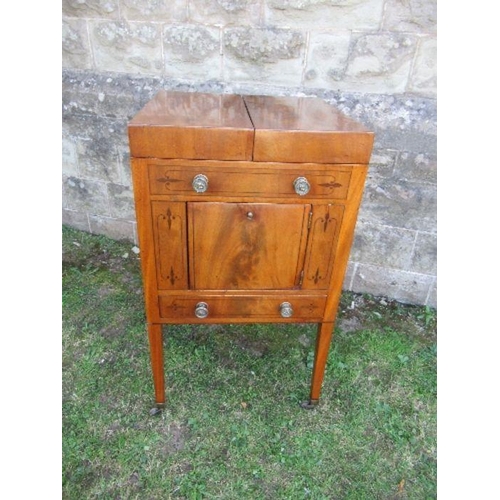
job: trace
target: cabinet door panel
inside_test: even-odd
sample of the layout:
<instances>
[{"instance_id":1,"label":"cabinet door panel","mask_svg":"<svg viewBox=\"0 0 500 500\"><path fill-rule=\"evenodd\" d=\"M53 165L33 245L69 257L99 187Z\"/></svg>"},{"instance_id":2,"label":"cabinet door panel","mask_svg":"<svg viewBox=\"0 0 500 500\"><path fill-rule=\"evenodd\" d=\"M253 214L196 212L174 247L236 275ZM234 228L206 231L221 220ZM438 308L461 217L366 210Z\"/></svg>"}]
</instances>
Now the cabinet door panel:
<instances>
[{"instance_id":1,"label":"cabinet door panel","mask_svg":"<svg viewBox=\"0 0 500 500\"><path fill-rule=\"evenodd\" d=\"M256 289L287 289L298 287L303 264L307 239L307 228L310 205L250 203L195 203L188 203L190 252L190 283L192 289L221 290Z\"/></svg>"},{"instance_id":2,"label":"cabinet door panel","mask_svg":"<svg viewBox=\"0 0 500 500\"><path fill-rule=\"evenodd\" d=\"M327 289L329 285L337 246L338 239L344 211L344 206L328 204L329 205L314 205L311 223L306 260L304 270L303 282L302 289Z\"/></svg>"},{"instance_id":3,"label":"cabinet door panel","mask_svg":"<svg viewBox=\"0 0 500 500\"><path fill-rule=\"evenodd\" d=\"M186 289L188 284L186 237L186 209L184 203L166 202L160 202L156 201L152 203L152 211L153 229L158 288L167 290L172 289Z\"/></svg>"}]
</instances>

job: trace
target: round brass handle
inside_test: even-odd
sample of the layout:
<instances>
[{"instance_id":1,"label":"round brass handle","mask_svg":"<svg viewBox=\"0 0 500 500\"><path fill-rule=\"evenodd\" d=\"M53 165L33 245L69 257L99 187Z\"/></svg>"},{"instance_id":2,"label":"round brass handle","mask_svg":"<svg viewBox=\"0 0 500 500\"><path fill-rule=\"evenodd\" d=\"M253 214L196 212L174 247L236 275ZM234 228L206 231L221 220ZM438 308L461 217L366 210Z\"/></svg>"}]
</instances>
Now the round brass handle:
<instances>
[{"instance_id":1,"label":"round brass handle","mask_svg":"<svg viewBox=\"0 0 500 500\"><path fill-rule=\"evenodd\" d=\"M208 308L208 304L204 302L200 302L196 304L195 311L195 316L198 318L203 319L207 317L209 313Z\"/></svg>"},{"instance_id":2,"label":"round brass handle","mask_svg":"<svg viewBox=\"0 0 500 500\"><path fill-rule=\"evenodd\" d=\"M283 302L280 306L280 313L283 318L288 318L292 317L293 313L293 309L291 304L288 302Z\"/></svg>"},{"instance_id":3,"label":"round brass handle","mask_svg":"<svg viewBox=\"0 0 500 500\"><path fill-rule=\"evenodd\" d=\"M192 182L192 186L195 192L200 193L201 193L205 192L208 188L208 179L205 175L201 174L199 174L194 177Z\"/></svg>"},{"instance_id":4,"label":"round brass handle","mask_svg":"<svg viewBox=\"0 0 500 500\"><path fill-rule=\"evenodd\" d=\"M293 184L296 194L300 195L301 196L306 195L310 190L310 185L308 181L305 177L299 177L294 180Z\"/></svg>"}]
</instances>

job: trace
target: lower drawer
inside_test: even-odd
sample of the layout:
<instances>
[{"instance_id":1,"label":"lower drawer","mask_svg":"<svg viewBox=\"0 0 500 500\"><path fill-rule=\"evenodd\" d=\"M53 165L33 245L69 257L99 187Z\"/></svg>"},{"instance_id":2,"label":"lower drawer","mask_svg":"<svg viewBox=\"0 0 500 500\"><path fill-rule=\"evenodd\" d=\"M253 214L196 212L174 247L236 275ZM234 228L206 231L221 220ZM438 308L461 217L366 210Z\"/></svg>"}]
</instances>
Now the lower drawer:
<instances>
[{"instance_id":1,"label":"lower drawer","mask_svg":"<svg viewBox=\"0 0 500 500\"><path fill-rule=\"evenodd\" d=\"M326 295L289 295L285 294L275 295L259 295L255 294L233 295L209 294L198 293L196 294L172 294L159 296L159 306L161 319L168 323L233 323L256 322L318 322L322 321L326 300Z\"/></svg>"}]
</instances>

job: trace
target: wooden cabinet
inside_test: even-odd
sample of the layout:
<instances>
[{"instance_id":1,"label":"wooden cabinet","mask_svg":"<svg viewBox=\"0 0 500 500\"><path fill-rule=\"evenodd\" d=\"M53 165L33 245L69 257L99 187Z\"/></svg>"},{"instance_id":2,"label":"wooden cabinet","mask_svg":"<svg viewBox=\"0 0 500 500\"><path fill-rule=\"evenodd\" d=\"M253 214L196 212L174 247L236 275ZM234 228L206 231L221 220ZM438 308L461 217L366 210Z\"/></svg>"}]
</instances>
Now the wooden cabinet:
<instances>
[{"instance_id":1,"label":"wooden cabinet","mask_svg":"<svg viewBox=\"0 0 500 500\"><path fill-rule=\"evenodd\" d=\"M373 133L317 98L220 95L161 91L129 123L128 127L146 310L157 406L165 404L162 325L178 323L310 322L319 323L310 395L303 406L309 408L318 403L326 362L373 141Z\"/></svg>"}]
</instances>

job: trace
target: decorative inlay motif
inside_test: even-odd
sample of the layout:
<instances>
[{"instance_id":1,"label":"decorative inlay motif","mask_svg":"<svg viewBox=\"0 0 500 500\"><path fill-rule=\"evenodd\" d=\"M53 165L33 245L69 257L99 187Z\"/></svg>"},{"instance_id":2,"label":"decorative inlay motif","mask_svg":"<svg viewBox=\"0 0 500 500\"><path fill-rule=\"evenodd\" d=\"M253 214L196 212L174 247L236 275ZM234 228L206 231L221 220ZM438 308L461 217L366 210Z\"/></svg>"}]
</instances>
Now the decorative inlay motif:
<instances>
[{"instance_id":1,"label":"decorative inlay motif","mask_svg":"<svg viewBox=\"0 0 500 500\"><path fill-rule=\"evenodd\" d=\"M158 285L160 289L176 289L186 286L186 259L185 250L182 244L185 239L185 215L183 214L184 204L180 203L152 202L154 222L155 248L156 254Z\"/></svg>"},{"instance_id":2,"label":"decorative inlay motif","mask_svg":"<svg viewBox=\"0 0 500 500\"><path fill-rule=\"evenodd\" d=\"M335 247L343 211L344 207L340 205L329 205L316 205L313 210L313 217L310 238L310 242L307 253L307 260L305 268L305 278L303 284L303 288L321 288L326 286L330 279L335 251Z\"/></svg>"},{"instance_id":3,"label":"decorative inlay motif","mask_svg":"<svg viewBox=\"0 0 500 500\"><path fill-rule=\"evenodd\" d=\"M170 185L176 183L183 182L183 180L170 177L166 172L165 175L166 176L157 178L155 179L159 182L164 183L164 185L165 189L169 190Z\"/></svg>"},{"instance_id":4,"label":"decorative inlay motif","mask_svg":"<svg viewBox=\"0 0 500 500\"><path fill-rule=\"evenodd\" d=\"M336 181L335 177L334 176L333 180L327 183L323 183L319 184L319 186L327 188L331 191L335 188L343 187L341 186L343 185L337 182Z\"/></svg>"}]
</instances>

